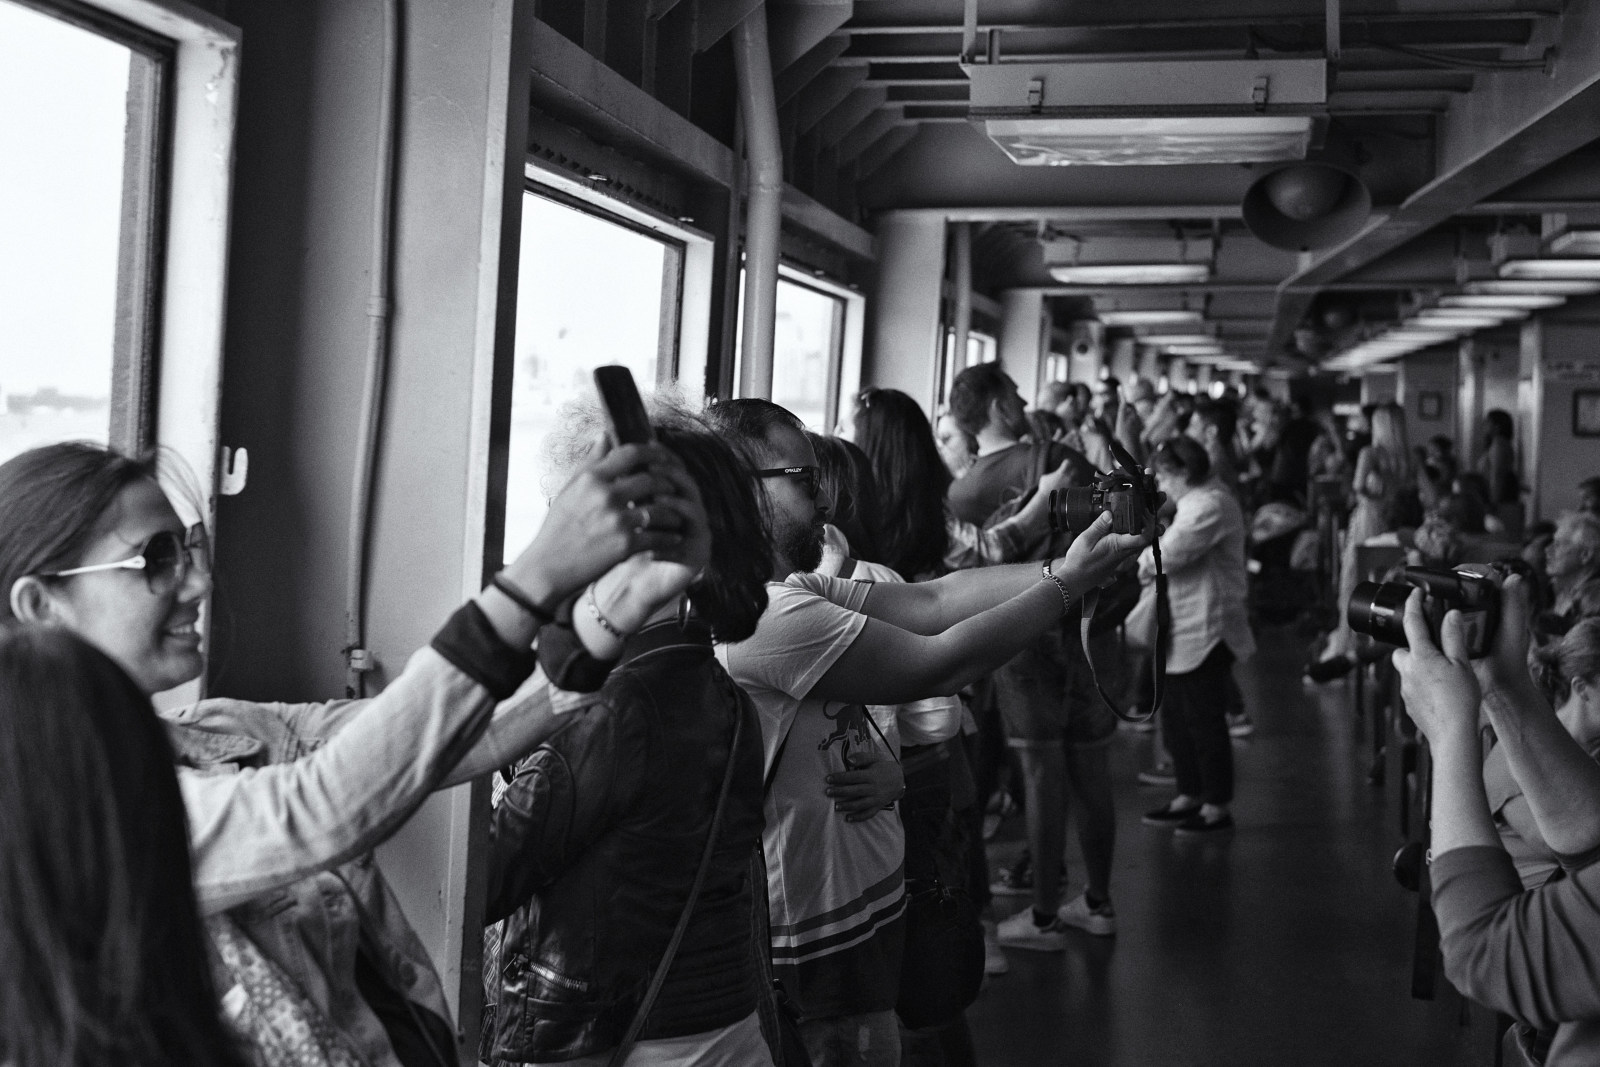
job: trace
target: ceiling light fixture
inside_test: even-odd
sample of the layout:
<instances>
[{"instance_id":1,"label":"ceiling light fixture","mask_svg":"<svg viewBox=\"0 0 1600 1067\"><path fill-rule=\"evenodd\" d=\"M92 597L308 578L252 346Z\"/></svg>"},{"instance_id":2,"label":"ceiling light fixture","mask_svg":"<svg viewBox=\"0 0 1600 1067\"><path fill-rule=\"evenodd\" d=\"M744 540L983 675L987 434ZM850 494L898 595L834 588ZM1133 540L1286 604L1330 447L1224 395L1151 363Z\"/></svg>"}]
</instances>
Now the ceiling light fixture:
<instances>
[{"instance_id":1,"label":"ceiling light fixture","mask_svg":"<svg viewBox=\"0 0 1600 1067\"><path fill-rule=\"evenodd\" d=\"M1049 268L1050 274L1058 283L1070 285L1152 285L1198 283L1208 281L1211 267L1205 263L1106 263L1100 264L1055 265Z\"/></svg>"},{"instance_id":2,"label":"ceiling light fixture","mask_svg":"<svg viewBox=\"0 0 1600 1067\"><path fill-rule=\"evenodd\" d=\"M1259 58L1234 60L1098 61L974 63L962 65L970 80L969 115L1014 162L1025 166L1235 163L1303 159L1311 141L1313 115L1326 109L1327 65L1325 58Z\"/></svg>"},{"instance_id":3,"label":"ceiling light fixture","mask_svg":"<svg viewBox=\"0 0 1600 1067\"><path fill-rule=\"evenodd\" d=\"M1588 258L1559 258L1509 259L1499 265L1500 278L1513 279L1600 279L1600 257Z\"/></svg>"},{"instance_id":4,"label":"ceiling light fixture","mask_svg":"<svg viewBox=\"0 0 1600 1067\"><path fill-rule=\"evenodd\" d=\"M1198 323L1202 321L1202 315L1198 310L1178 309L1149 309L1145 310L1125 310L1100 312L1097 317L1108 327L1128 327L1182 323Z\"/></svg>"},{"instance_id":5,"label":"ceiling light fixture","mask_svg":"<svg viewBox=\"0 0 1600 1067\"><path fill-rule=\"evenodd\" d=\"M1206 344L1215 342L1215 338L1212 334L1201 332L1177 333L1143 335L1137 338L1138 343L1156 346L1165 346L1177 344Z\"/></svg>"},{"instance_id":6,"label":"ceiling light fixture","mask_svg":"<svg viewBox=\"0 0 1600 1067\"><path fill-rule=\"evenodd\" d=\"M1600 280L1556 279L1503 279L1497 280L1470 282L1464 287L1467 294L1534 294L1557 295L1584 295L1600 293Z\"/></svg>"},{"instance_id":7,"label":"ceiling light fixture","mask_svg":"<svg viewBox=\"0 0 1600 1067\"><path fill-rule=\"evenodd\" d=\"M1572 229L1558 235L1550 241L1549 250L1556 255L1575 256L1591 256L1600 254L1600 229Z\"/></svg>"},{"instance_id":8,"label":"ceiling light fixture","mask_svg":"<svg viewBox=\"0 0 1600 1067\"><path fill-rule=\"evenodd\" d=\"M1557 295L1537 294L1514 294L1485 293L1441 297L1437 305L1441 307L1468 308L1490 308L1536 310L1556 307L1565 303L1565 297Z\"/></svg>"},{"instance_id":9,"label":"ceiling light fixture","mask_svg":"<svg viewBox=\"0 0 1600 1067\"><path fill-rule=\"evenodd\" d=\"M1521 319L1525 315L1521 312L1502 314L1478 314L1476 309L1439 308L1426 310L1418 314L1411 322L1431 328L1436 327L1441 329L1458 328L1472 330L1489 328Z\"/></svg>"}]
</instances>

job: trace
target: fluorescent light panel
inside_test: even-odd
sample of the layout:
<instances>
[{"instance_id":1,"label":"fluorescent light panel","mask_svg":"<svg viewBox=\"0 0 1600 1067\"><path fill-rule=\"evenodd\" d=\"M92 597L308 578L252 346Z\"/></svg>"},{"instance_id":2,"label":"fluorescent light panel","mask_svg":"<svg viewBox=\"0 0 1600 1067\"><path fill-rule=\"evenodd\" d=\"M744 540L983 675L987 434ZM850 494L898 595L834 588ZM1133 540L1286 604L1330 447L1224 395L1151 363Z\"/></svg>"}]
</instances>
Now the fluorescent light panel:
<instances>
[{"instance_id":1,"label":"fluorescent light panel","mask_svg":"<svg viewBox=\"0 0 1600 1067\"><path fill-rule=\"evenodd\" d=\"M1499 266L1499 277L1510 279L1600 279L1600 257L1588 258L1560 258L1508 259Z\"/></svg>"},{"instance_id":2,"label":"fluorescent light panel","mask_svg":"<svg viewBox=\"0 0 1600 1067\"><path fill-rule=\"evenodd\" d=\"M1438 306L1461 308L1493 308L1535 310L1556 307L1565 303L1565 297L1557 295L1535 294L1496 294L1483 293L1441 297Z\"/></svg>"},{"instance_id":3,"label":"fluorescent light panel","mask_svg":"<svg viewBox=\"0 0 1600 1067\"><path fill-rule=\"evenodd\" d=\"M1239 115L1233 116L1091 117L1080 118L1032 117L986 120L986 133L1015 163L1026 166L1223 164L1304 159L1309 146L1313 119L1307 115Z\"/></svg>"},{"instance_id":4,"label":"fluorescent light panel","mask_svg":"<svg viewBox=\"0 0 1600 1067\"><path fill-rule=\"evenodd\" d=\"M1199 332L1187 333L1154 334L1141 336L1137 339L1139 343L1148 345L1163 346L1178 344L1205 344L1212 343L1216 340L1212 334Z\"/></svg>"},{"instance_id":5,"label":"fluorescent light panel","mask_svg":"<svg viewBox=\"0 0 1600 1067\"><path fill-rule=\"evenodd\" d=\"M1498 280L1471 282L1464 287L1467 294L1532 294L1555 295L1584 295L1600 293L1600 280L1556 279L1503 279Z\"/></svg>"},{"instance_id":6,"label":"fluorescent light panel","mask_svg":"<svg viewBox=\"0 0 1600 1067\"><path fill-rule=\"evenodd\" d=\"M1209 279L1210 265L1203 263L1118 263L1103 264L1056 265L1049 268L1052 277L1061 284L1102 285L1141 285L1199 283Z\"/></svg>"},{"instance_id":7,"label":"fluorescent light panel","mask_svg":"<svg viewBox=\"0 0 1600 1067\"><path fill-rule=\"evenodd\" d=\"M1549 250L1554 254L1564 256L1590 256L1600 254L1600 229L1573 229L1559 235L1550 241Z\"/></svg>"},{"instance_id":8,"label":"fluorescent light panel","mask_svg":"<svg viewBox=\"0 0 1600 1067\"><path fill-rule=\"evenodd\" d=\"M1108 327L1126 327L1188 323L1199 324L1202 320L1202 314L1197 310L1179 309L1149 309L1145 310L1128 310L1099 312L1097 318Z\"/></svg>"}]
</instances>

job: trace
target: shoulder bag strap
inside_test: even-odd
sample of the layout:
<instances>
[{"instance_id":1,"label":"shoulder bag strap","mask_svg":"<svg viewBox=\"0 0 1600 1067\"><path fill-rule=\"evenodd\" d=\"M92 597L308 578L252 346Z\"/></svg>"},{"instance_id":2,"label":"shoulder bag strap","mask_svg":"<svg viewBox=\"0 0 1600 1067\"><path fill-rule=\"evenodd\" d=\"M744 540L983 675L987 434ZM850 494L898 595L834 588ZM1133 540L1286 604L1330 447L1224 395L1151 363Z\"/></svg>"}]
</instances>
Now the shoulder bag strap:
<instances>
[{"instance_id":1,"label":"shoulder bag strap","mask_svg":"<svg viewBox=\"0 0 1600 1067\"><path fill-rule=\"evenodd\" d=\"M685 934L695 906L704 884L720 833L744 727L745 709L740 702L735 701L736 721L728 759L710 829L697 872L685 905L664 955L657 967L644 997L622 1040L614 1051L609 1061L609 1067L621 1067L626 1061L662 987Z\"/></svg>"}]
</instances>

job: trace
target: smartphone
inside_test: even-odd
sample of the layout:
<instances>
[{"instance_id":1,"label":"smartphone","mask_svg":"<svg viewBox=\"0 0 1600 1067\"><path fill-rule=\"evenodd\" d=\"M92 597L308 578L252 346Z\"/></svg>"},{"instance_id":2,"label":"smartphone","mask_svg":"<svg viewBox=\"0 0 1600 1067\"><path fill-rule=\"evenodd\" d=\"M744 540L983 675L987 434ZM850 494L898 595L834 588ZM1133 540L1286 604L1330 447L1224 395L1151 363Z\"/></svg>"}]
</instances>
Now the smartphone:
<instances>
[{"instance_id":1,"label":"smartphone","mask_svg":"<svg viewBox=\"0 0 1600 1067\"><path fill-rule=\"evenodd\" d=\"M641 444L653 441L654 437L647 413L630 371L619 364L598 367L593 373L597 391L607 416L611 438L614 444Z\"/></svg>"}]
</instances>

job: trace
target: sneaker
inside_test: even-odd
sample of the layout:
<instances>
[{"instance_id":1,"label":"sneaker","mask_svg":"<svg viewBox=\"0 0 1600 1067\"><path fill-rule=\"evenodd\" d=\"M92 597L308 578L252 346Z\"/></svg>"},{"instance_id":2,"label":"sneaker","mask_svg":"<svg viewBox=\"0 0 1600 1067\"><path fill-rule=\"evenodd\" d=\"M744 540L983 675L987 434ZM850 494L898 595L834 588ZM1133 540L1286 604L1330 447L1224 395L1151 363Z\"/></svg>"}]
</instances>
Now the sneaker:
<instances>
[{"instance_id":1,"label":"sneaker","mask_svg":"<svg viewBox=\"0 0 1600 1067\"><path fill-rule=\"evenodd\" d=\"M1115 932L1115 911L1109 899L1098 906L1089 905L1085 891L1060 907L1057 912L1057 919L1060 923L1083 930L1094 936L1112 936Z\"/></svg>"},{"instance_id":2,"label":"sneaker","mask_svg":"<svg viewBox=\"0 0 1600 1067\"><path fill-rule=\"evenodd\" d=\"M1155 765L1150 769L1138 772L1137 779L1139 783L1143 785L1172 787L1176 784L1175 768L1169 763Z\"/></svg>"},{"instance_id":3,"label":"sneaker","mask_svg":"<svg viewBox=\"0 0 1600 1067\"><path fill-rule=\"evenodd\" d=\"M1175 834L1185 836L1203 836L1230 831L1235 827L1231 814L1226 813L1215 819L1207 820L1197 810L1193 815L1174 826Z\"/></svg>"},{"instance_id":4,"label":"sneaker","mask_svg":"<svg viewBox=\"0 0 1600 1067\"><path fill-rule=\"evenodd\" d=\"M1255 724L1247 712L1227 715L1228 731L1231 737L1239 738L1251 736L1255 731Z\"/></svg>"},{"instance_id":5,"label":"sneaker","mask_svg":"<svg viewBox=\"0 0 1600 1067\"><path fill-rule=\"evenodd\" d=\"M1066 944L1063 924L1055 917L1044 928L1035 925L1032 906L1028 906L1009 918L999 922L997 926L997 937L999 944L1003 946L1041 951L1063 951Z\"/></svg>"},{"instance_id":6,"label":"sneaker","mask_svg":"<svg viewBox=\"0 0 1600 1067\"><path fill-rule=\"evenodd\" d=\"M1032 894L1034 886L1031 857L1025 851L1013 865L997 867L995 879L990 884L990 894L997 896L1027 896Z\"/></svg>"},{"instance_id":7,"label":"sneaker","mask_svg":"<svg viewBox=\"0 0 1600 1067\"><path fill-rule=\"evenodd\" d=\"M1006 974L1009 969L1009 962L997 938L996 932L986 923L984 931L984 975L989 976L996 976Z\"/></svg>"},{"instance_id":8,"label":"sneaker","mask_svg":"<svg viewBox=\"0 0 1600 1067\"><path fill-rule=\"evenodd\" d=\"M1167 806L1147 812L1143 815L1142 820L1145 824L1160 827L1174 827L1192 818L1198 817L1201 807L1197 804L1176 809Z\"/></svg>"}]
</instances>

